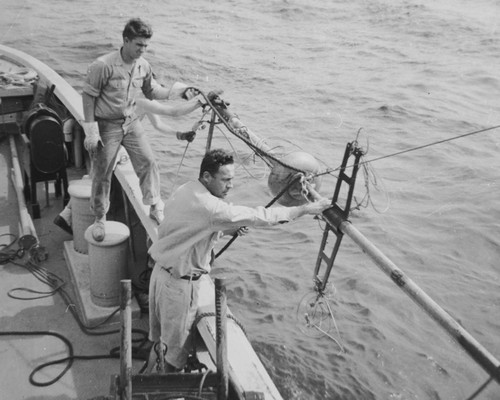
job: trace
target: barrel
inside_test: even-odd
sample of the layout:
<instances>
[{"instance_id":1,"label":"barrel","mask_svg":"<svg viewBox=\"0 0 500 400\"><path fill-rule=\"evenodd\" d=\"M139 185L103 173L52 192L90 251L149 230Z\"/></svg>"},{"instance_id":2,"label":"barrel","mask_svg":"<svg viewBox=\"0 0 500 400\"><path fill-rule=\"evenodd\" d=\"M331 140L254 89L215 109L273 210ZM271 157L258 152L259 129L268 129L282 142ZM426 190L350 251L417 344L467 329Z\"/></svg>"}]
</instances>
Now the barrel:
<instances>
[{"instance_id":1,"label":"barrel","mask_svg":"<svg viewBox=\"0 0 500 400\"><path fill-rule=\"evenodd\" d=\"M94 304L103 307L117 307L120 303L120 281L128 278L128 241L130 234L130 230L125 224L114 221L105 221L105 236L103 240L99 242L94 240L92 236L93 225L89 226L85 232L85 238L88 242L88 258L90 274L90 289L91 299Z\"/></svg>"},{"instance_id":2,"label":"barrel","mask_svg":"<svg viewBox=\"0 0 500 400\"><path fill-rule=\"evenodd\" d=\"M68 192L71 197L70 201L72 217L73 243L75 251L84 254L88 254L88 244L84 237L86 229L94 222L95 217L90 208L91 187L92 179L81 179L81 180L70 181Z\"/></svg>"}]
</instances>

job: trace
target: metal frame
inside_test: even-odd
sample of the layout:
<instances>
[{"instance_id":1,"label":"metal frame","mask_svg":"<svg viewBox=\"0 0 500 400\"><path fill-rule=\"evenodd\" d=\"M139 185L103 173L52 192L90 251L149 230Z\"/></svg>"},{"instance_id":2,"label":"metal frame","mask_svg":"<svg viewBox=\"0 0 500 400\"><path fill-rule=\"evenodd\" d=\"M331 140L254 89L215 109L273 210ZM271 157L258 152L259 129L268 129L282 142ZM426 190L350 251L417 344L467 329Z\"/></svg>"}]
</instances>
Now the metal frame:
<instances>
[{"instance_id":1,"label":"metal frame","mask_svg":"<svg viewBox=\"0 0 500 400\"><path fill-rule=\"evenodd\" d=\"M344 234L339 229L340 224L348 218L353 195L356 178L359 167L359 160L363 154L362 150L358 148L356 142L351 142L347 144L332 200L332 207L324 212L326 218L329 223L326 225L316 263L314 274L316 289L319 293L324 293L337 254ZM338 200L340 192L344 185L348 185L348 191L347 198L343 207L338 205ZM329 257L326 253L325 249L331 232L336 238L335 244ZM348 167L347 162L352 157L354 157L354 164ZM346 169L352 169L351 176L347 175ZM323 268L325 270L323 277L319 277ZM333 225L330 221L334 221Z\"/></svg>"}]
</instances>

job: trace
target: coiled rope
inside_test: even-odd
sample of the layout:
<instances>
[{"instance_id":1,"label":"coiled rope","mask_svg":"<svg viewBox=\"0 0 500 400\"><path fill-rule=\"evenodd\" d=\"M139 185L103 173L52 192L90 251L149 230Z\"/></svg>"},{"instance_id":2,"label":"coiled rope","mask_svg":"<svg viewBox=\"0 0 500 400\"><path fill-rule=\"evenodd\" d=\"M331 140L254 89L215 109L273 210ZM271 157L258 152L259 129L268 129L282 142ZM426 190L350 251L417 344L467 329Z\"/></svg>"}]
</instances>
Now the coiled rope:
<instances>
[{"instance_id":1,"label":"coiled rope","mask_svg":"<svg viewBox=\"0 0 500 400\"><path fill-rule=\"evenodd\" d=\"M16 251L4 251L17 241L17 237L9 245L0 245L3 249L0 253L0 260L5 261L1 264L11 263L26 269L42 282L53 289L48 292L41 292L26 288L15 288L8 293L9 297L20 300L32 300L50 296L59 293L82 331L86 334L92 336L100 336L120 333L120 329L101 331L95 331L108 322L120 309L116 309L103 321L93 326L89 326L84 324L75 309L74 302L64 287L65 283L60 277L44 268L40 264L40 258L35 250L39 248L36 243L28 252L29 256L25 264L15 262L16 258L22 258L24 253L19 257L21 249ZM29 374L29 381L33 386L43 387L52 385L64 376L73 364L74 360L91 360L119 358L119 346L110 350L109 354L93 355L75 355L72 343L63 334L48 330L38 331L0 331L0 336L52 336L61 340L66 346L68 355L64 357L39 365ZM132 332L140 336L132 340L139 345L132 348L134 358L143 360L147 359L149 349L143 348L148 342L148 333L143 330L133 328ZM46 381L37 381L34 376L47 367L63 363L67 363L63 370L54 378ZM12 295L13 291L24 291L42 295L34 297L23 297ZM16 237L11 234L5 234L0 236L7 236Z\"/></svg>"},{"instance_id":2,"label":"coiled rope","mask_svg":"<svg viewBox=\"0 0 500 400\"><path fill-rule=\"evenodd\" d=\"M24 254L23 249L14 250L9 248L14 245L17 240L17 236L9 233L0 235L0 237L7 236L15 238L8 244L0 244L0 265L6 264L16 259L17 258L21 258Z\"/></svg>"}]
</instances>

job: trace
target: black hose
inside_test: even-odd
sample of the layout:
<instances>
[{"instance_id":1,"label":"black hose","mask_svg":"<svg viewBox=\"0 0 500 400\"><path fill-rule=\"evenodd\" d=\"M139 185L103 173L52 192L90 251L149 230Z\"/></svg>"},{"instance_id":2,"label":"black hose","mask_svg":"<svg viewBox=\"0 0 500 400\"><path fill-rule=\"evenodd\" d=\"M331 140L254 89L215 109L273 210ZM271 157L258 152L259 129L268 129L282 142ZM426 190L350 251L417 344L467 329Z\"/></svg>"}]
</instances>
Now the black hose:
<instances>
[{"instance_id":1,"label":"black hose","mask_svg":"<svg viewBox=\"0 0 500 400\"><path fill-rule=\"evenodd\" d=\"M38 279L53 289L47 292L41 292L26 288L15 288L8 292L9 297L20 300L32 300L52 295L59 293L82 331L87 335L96 336L100 336L119 333L119 329L103 331L94 331L109 321L120 309L118 308L111 313L105 320L93 326L88 326L84 324L75 310L73 301L64 287L65 283L60 277L44 268L39 265L39 262L35 251L29 251L29 257L25 265L14 261L19 255L21 249L16 251L10 250L7 253L4 249L0 253L0 263L5 264L10 263L25 268ZM74 360L83 360L114 359L119 358L119 347L111 349L109 354L95 355L75 355L72 343L63 335L59 333L47 330L39 331L0 331L0 336L51 336L56 337L66 344L68 356L41 364L34 369L29 376L29 381L33 386L43 387L52 385L64 376L73 364ZM34 376L43 369L49 366L63 363L68 362L63 370L53 379L46 381L37 381ZM132 342L140 344L132 349L134 358L143 360L147 358L147 354L140 356L141 351L146 343L148 343L148 333L140 329L133 329L132 332L141 335ZM13 291L25 291L31 293L43 294L42 296L30 297L19 297L12 294ZM13 245L17 240L17 236L9 245L0 245L6 249ZM15 237L15 235L9 234L0 235L1 236L9 235Z\"/></svg>"}]
</instances>

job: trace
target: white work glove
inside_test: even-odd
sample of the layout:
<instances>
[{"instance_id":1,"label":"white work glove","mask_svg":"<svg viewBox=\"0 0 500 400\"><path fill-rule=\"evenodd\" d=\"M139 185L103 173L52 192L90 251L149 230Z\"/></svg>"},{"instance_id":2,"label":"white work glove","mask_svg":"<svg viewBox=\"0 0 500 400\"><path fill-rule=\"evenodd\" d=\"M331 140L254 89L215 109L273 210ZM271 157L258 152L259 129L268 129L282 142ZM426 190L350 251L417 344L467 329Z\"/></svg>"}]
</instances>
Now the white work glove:
<instances>
[{"instance_id":1,"label":"white work glove","mask_svg":"<svg viewBox=\"0 0 500 400\"><path fill-rule=\"evenodd\" d=\"M85 134L84 145L85 149L91 154L95 153L97 151L99 144L103 145L99 132L98 122L94 121L92 122L81 122L81 124Z\"/></svg>"}]
</instances>

